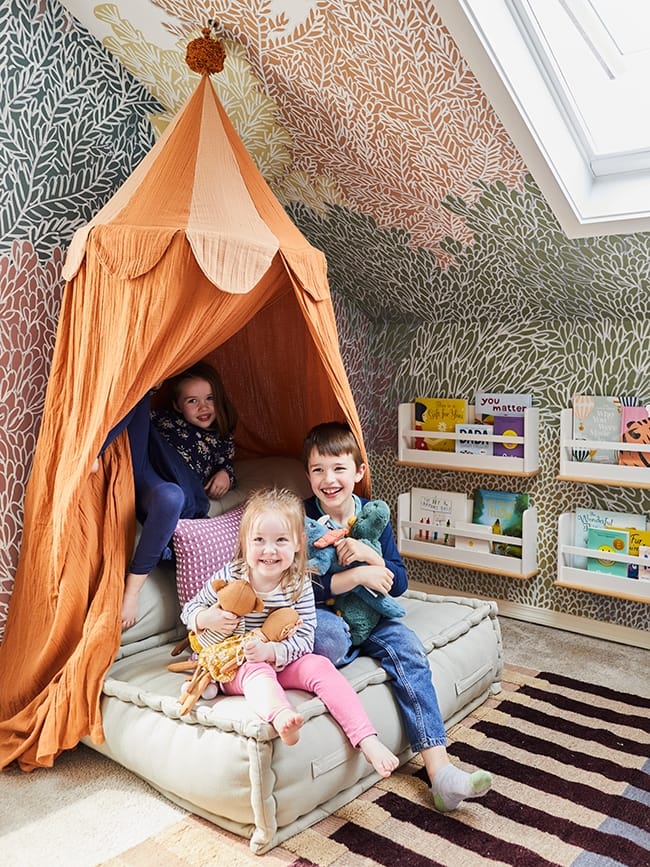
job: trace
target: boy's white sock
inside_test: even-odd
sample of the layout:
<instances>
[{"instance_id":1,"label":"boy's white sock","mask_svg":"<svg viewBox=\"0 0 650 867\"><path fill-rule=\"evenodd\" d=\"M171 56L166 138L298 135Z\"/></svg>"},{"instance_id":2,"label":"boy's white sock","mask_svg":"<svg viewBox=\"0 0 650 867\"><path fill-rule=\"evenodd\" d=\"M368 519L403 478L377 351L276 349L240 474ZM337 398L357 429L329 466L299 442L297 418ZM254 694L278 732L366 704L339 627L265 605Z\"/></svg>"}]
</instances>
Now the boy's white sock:
<instances>
[{"instance_id":1,"label":"boy's white sock","mask_svg":"<svg viewBox=\"0 0 650 867\"><path fill-rule=\"evenodd\" d=\"M491 788L492 778L489 772L478 770L470 774L449 763L441 768L435 775L431 786L435 807L442 812L455 810L464 799L483 795Z\"/></svg>"}]
</instances>

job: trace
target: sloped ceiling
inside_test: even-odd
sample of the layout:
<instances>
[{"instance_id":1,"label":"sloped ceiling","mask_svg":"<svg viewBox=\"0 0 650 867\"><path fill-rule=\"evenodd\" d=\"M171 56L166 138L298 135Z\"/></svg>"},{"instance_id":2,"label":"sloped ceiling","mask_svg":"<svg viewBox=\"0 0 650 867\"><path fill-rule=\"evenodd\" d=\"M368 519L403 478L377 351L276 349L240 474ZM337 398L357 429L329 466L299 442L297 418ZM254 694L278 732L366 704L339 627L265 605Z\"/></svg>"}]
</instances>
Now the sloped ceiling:
<instances>
[{"instance_id":1,"label":"sloped ceiling","mask_svg":"<svg viewBox=\"0 0 650 867\"><path fill-rule=\"evenodd\" d=\"M527 319L553 318L558 315L605 316L618 307L634 317L645 310L648 285L648 235L567 240L502 125L429 0L253 0L238 4L197 0L121 0L112 4L95 4L82 0L64 0L64 4L168 111L151 117L158 133L195 87L198 78L184 64L185 48L210 18L219 21L228 51L224 72L212 76L220 97L258 166L298 225L328 257L331 285L372 318L464 319L506 308Z\"/></svg>"}]
</instances>

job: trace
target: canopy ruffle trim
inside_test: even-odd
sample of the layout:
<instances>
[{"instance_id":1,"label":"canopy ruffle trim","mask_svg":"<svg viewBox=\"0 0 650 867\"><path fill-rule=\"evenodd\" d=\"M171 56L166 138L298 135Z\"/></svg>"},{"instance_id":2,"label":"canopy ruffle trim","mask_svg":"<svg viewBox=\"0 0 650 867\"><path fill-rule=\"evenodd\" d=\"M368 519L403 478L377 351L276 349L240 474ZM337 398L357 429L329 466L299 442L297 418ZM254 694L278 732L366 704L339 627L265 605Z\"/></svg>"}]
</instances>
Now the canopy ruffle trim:
<instances>
[{"instance_id":1,"label":"canopy ruffle trim","mask_svg":"<svg viewBox=\"0 0 650 867\"><path fill-rule=\"evenodd\" d=\"M263 278L279 248L279 242L269 243L251 238L227 236L221 233L195 229L149 228L110 224L82 228L76 233L68 253L62 275L67 280L73 279L81 266L88 245L93 245L98 258L109 273L121 279L135 279L149 272L162 259L176 234L181 231L187 238L197 263L208 279L221 290L233 294L246 294Z\"/></svg>"}]
</instances>

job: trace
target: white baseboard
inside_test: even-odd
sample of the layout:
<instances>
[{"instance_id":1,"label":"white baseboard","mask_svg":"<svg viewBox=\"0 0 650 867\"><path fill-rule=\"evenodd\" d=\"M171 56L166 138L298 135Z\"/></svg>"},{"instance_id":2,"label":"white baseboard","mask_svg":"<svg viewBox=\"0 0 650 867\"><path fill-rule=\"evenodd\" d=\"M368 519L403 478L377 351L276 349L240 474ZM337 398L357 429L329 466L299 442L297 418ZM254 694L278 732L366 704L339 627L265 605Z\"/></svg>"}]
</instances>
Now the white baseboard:
<instances>
[{"instance_id":1,"label":"white baseboard","mask_svg":"<svg viewBox=\"0 0 650 867\"><path fill-rule=\"evenodd\" d=\"M580 634L591 637L650 650L650 632L554 611L507 600L496 599L500 615L523 621ZM426 583L409 581L409 588L420 592L451 596L470 596L476 598L487 598L477 594L458 591Z\"/></svg>"}]
</instances>

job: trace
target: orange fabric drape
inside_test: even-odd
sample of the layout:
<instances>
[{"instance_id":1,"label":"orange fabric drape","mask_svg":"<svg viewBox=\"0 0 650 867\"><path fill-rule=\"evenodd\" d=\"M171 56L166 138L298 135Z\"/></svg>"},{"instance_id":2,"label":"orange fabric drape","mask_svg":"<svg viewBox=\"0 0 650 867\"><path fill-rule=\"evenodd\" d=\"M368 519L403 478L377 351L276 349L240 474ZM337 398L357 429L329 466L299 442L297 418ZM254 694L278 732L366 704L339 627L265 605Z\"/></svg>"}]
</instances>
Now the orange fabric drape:
<instances>
[{"instance_id":1,"label":"orange fabric drape","mask_svg":"<svg viewBox=\"0 0 650 867\"><path fill-rule=\"evenodd\" d=\"M293 292L289 291L256 314L250 322L208 357L219 370L238 409L237 452L240 457L258 457L266 455L300 456L305 432L314 424L324 420L346 418L331 386L317 347L305 324L303 311ZM291 412L277 411L283 407L291 407Z\"/></svg>"},{"instance_id":2,"label":"orange fabric drape","mask_svg":"<svg viewBox=\"0 0 650 867\"><path fill-rule=\"evenodd\" d=\"M202 358L213 357L243 418L236 444L242 455L282 454L299 456L304 432L315 423L333 418L348 419L362 444L361 428L341 358L323 254L311 247L275 200L230 125L208 79L203 79L178 119L114 199L73 241L42 425L26 496L23 541L0 659L0 768L16 760L24 770L51 765L58 754L89 734L97 742L103 740L99 704L102 683L120 642L120 613L124 575L134 538L133 482L125 434L103 456L98 474L89 471L107 433L153 385ZM196 184L217 183L210 157L225 147L232 156L215 158L215 163L241 175L224 184L230 198L223 203L212 190L197 197ZM246 233L263 224L259 241L247 253ZM238 285L225 292L217 276ZM256 278L266 256L265 272Z\"/></svg>"}]
</instances>

